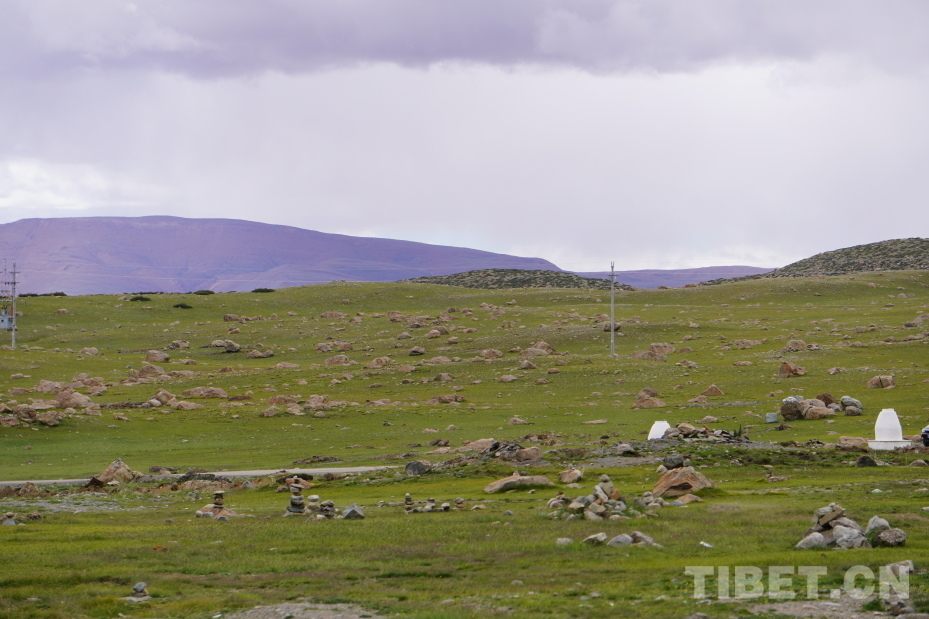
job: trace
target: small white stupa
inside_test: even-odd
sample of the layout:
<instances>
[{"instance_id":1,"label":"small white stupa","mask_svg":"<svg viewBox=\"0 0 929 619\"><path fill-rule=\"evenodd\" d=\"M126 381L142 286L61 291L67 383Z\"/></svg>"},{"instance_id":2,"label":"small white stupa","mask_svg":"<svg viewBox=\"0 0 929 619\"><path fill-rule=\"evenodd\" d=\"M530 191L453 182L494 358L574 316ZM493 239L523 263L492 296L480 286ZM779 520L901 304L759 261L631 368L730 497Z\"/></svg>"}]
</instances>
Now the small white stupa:
<instances>
[{"instance_id":1,"label":"small white stupa","mask_svg":"<svg viewBox=\"0 0 929 619\"><path fill-rule=\"evenodd\" d=\"M655 421L652 426L648 434L648 440L659 439L663 438L665 431L671 427L667 421Z\"/></svg>"},{"instance_id":2,"label":"small white stupa","mask_svg":"<svg viewBox=\"0 0 929 619\"><path fill-rule=\"evenodd\" d=\"M892 450L898 447L906 447L911 445L911 441L903 440L902 429L898 416L894 409L888 408L881 411L875 423L875 440L868 441L869 448L876 450Z\"/></svg>"}]
</instances>

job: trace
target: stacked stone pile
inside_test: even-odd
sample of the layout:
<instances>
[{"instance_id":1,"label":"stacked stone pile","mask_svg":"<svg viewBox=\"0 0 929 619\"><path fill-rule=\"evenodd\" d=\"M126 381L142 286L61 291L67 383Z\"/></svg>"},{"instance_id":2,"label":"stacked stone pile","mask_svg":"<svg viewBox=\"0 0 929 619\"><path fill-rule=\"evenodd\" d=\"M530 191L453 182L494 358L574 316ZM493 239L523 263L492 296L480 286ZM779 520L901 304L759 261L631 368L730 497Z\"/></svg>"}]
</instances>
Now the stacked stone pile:
<instances>
[{"instance_id":1,"label":"stacked stone pile","mask_svg":"<svg viewBox=\"0 0 929 619\"><path fill-rule=\"evenodd\" d=\"M906 533L898 528L892 528L886 520L878 516L872 517L864 528L847 516L845 509L834 503L816 510L813 516L813 526L808 529L803 539L794 548L801 549L831 548L836 549L870 548L877 546L903 546L906 540Z\"/></svg>"},{"instance_id":2,"label":"stacked stone pile","mask_svg":"<svg viewBox=\"0 0 929 619\"><path fill-rule=\"evenodd\" d=\"M800 396L790 396L782 400L779 412L785 421L794 421L803 419L810 420L820 419L838 414L843 411L846 416L857 416L862 414L864 407L860 401L847 395L837 401L830 393L822 393L813 398L805 399Z\"/></svg>"},{"instance_id":3,"label":"stacked stone pile","mask_svg":"<svg viewBox=\"0 0 929 619\"><path fill-rule=\"evenodd\" d=\"M666 429L662 439L670 440L703 439L721 442L748 442L748 437L738 436L728 431L719 429L714 430L709 428L705 425L697 426L683 422L674 427Z\"/></svg>"}]
</instances>

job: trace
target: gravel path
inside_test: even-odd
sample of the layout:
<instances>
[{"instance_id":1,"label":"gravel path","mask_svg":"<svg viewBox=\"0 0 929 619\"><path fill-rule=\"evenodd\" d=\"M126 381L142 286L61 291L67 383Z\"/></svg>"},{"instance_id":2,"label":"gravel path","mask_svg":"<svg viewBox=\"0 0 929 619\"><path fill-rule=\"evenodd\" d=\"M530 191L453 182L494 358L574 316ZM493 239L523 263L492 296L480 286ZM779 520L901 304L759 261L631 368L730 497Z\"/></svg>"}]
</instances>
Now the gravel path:
<instances>
[{"instance_id":1,"label":"gravel path","mask_svg":"<svg viewBox=\"0 0 929 619\"><path fill-rule=\"evenodd\" d=\"M259 606L247 611L243 611L227 617L227 619L351 619L372 618L377 616L374 611L367 611L360 606L348 604L318 604L306 602L297 602L266 606Z\"/></svg>"}]
</instances>

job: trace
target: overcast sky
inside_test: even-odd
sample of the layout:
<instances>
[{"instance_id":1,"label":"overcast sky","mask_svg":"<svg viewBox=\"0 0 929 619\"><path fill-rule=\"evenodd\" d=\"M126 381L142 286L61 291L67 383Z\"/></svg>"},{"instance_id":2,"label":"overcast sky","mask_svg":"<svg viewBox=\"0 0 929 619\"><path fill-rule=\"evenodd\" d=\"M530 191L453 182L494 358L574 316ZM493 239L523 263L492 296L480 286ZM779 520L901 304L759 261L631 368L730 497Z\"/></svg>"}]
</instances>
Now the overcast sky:
<instances>
[{"instance_id":1,"label":"overcast sky","mask_svg":"<svg viewBox=\"0 0 929 619\"><path fill-rule=\"evenodd\" d=\"M775 267L833 248L929 234L929 1L708 0L369 0L1 0L0 5L0 224L29 217L166 215L239 218L330 232L448 244L549 259L565 269L579 270L663 268L740 264Z\"/></svg>"}]
</instances>

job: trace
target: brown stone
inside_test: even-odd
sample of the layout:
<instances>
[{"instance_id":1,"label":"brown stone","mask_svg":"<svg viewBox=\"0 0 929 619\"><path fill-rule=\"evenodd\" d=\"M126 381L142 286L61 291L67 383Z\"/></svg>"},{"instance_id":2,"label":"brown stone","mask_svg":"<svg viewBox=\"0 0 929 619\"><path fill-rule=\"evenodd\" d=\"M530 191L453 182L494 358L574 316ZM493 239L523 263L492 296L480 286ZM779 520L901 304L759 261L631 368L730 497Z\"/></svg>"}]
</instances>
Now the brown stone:
<instances>
[{"instance_id":1,"label":"brown stone","mask_svg":"<svg viewBox=\"0 0 929 619\"><path fill-rule=\"evenodd\" d=\"M662 354L658 353L657 353L650 350L646 351L634 351L632 354L632 358L636 360L643 360L661 362L665 362L667 361L666 357Z\"/></svg>"},{"instance_id":2,"label":"brown stone","mask_svg":"<svg viewBox=\"0 0 929 619\"><path fill-rule=\"evenodd\" d=\"M324 364L327 366L340 366L349 365L352 363L346 355L336 355L325 360Z\"/></svg>"},{"instance_id":3,"label":"brown stone","mask_svg":"<svg viewBox=\"0 0 929 619\"><path fill-rule=\"evenodd\" d=\"M714 384L710 386L703 392L702 391L702 395L707 396L720 396L724 395L723 391Z\"/></svg>"},{"instance_id":4,"label":"brown stone","mask_svg":"<svg viewBox=\"0 0 929 619\"><path fill-rule=\"evenodd\" d=\"M658 398L652 397L637 400L633 405L634 408L657 408L666 406L665 402Z\"/></svg>"},{"instance_id":5,"label":"brown stone","mask_svg":"<svg viewBox=\"0 0 929 619\"><path fill-rule=\"evenodd\" d=\"M880 388L887 388L894 387L895 385L894 377L889 375L882 375L880 376L874 376L867 382L865 387L869 389Z\"/></svg>"},{"instance_id":6,"label":"brown stone","mask_svg":"<svg viewBox=\"0 0 929 619\"><path fill-rule=\"evenodd\" d=\"M784 362L780 366L778 372L778 378L787 378L805 375L806 370L792 363Z\"/></svg>"},{"instance_id":7,"label":"brown stone","mask_svg":"<svg viewBox=\"0 0 929 619\"><path fill-rule=\"evenodd\" d=\"M814 420L829 416L835 415L836 413L827 407L815 406L809 406L803 412L803 418L809 420Z\"/></svg>"},{"instance_id":8,"label":"brown stone","mask_svg":"<svg viewBox=\"0 0 929 619\"><path fill-rule=\"evenodd\" d=\"M675 352L675 347L668 343L653 343L649 345L649 350L654 353L661 354L669 354Z\"/></svg>"},{"instance_id":9,"label":"brown stone","mask_svg":"<svg viewBox=\"0 0 929 619\"><path fill-rule=\"evenodd\" d=\"M668 471L659 479L652 491L653 496L658 497L663 495L670 496L677 496L687 494L711 487L715 487L715 484L704 475L698 472L692 467L680 467Z\"/></svg>"},{"instance_id":10,"label":"brown stone","mask_svg":"<svg viewBox=\"0 0 929 619\"><path fill-rule=\"evenodd\" d=\"M68 388L63 390L58 393L55 399L55 406L62 409L69 408L85 408L93 403L90 397L80 393L76 392L72 389Z\"/></svg>"},{"instance_id":11,"label":"brown stone","mask_svg":"<svg viewBox=\"0 0 929 619\"><path fill-rule=\"evenodd\" d=\"M483 490L488 493L494 493L523 487L542 486L554 486L554 483L546 477L541 475L530 475L522 476L514 473L514 475L497 480L487 485Z\"/></svg>"},{"instance_id":12,"label":"brown stone","mask_svg":"<svg viewBox=\"0 0 929 619\"><path fill-rule=\"evenodd\" d=\"M145 361L151 363L166 363L170 361L170 356L166 353L162 351L156 350L149 350L146 355Z\"/></svg>"},{"instance_id":13,"label":"brown stone","mask_svg":"<svg viewBox=\"0 0 929 619\"><path fill-rule=\"evenodd\" d=\"M537 460L542 457L542 450L538 447L530 447L517 450L513 455L513 459L518 462L524 462Z\"/></svg>"}]
</instances>

